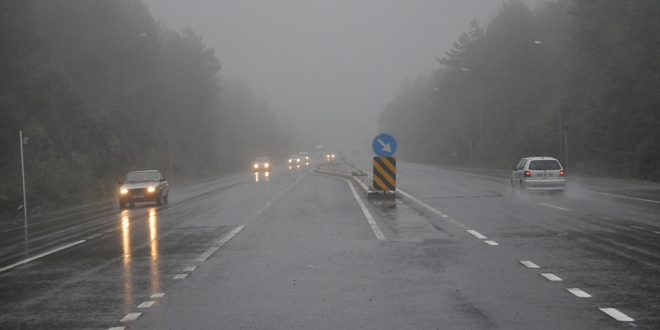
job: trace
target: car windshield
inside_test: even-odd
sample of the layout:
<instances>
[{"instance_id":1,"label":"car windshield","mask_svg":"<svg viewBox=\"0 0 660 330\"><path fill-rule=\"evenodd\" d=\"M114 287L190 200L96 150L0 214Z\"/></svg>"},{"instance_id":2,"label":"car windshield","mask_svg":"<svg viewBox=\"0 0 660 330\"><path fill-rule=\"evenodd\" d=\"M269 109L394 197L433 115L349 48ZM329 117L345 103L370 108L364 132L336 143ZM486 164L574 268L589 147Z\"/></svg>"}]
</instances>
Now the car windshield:
<instances>
[{"instance_id":1,"label":"car windshield","mask_svg":"<svg viewBox=\"0 0 660 330\"><path fill-rule=\"evenodd\" d=\"M158 180L158 176L156 173L152 172L132 172L127 175L125 182L157 182Z\"/></svg>"},{"instance_id":2,"label":"car windshield","mask_svg":"<svg viewBox=\"0 0 660 330\"><path fill-rule=\"evenodd\" d=\"M266 157L257 157L255 161L255 162L259 163L263 163L268 162L268 158Z\"/></svg>"},{"instance_id":3,"label":"car windshield","mask_svg":"<svg viewBox=\"0 0 660 330\"><path fill-rule=\"evenodd\" d=\"M536 160L531 162L529 166L529 170L560 170L561 168L560 164L555 160Z\"/></svg>"}]
</instances>

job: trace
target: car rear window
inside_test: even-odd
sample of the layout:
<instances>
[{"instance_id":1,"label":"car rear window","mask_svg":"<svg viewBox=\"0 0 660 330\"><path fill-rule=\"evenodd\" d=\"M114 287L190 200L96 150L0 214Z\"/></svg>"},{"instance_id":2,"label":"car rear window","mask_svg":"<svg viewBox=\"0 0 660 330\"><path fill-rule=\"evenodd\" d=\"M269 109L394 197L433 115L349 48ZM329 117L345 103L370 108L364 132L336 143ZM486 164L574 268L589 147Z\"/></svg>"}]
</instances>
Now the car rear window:
<instances>
[{"instance_id":1,"label":"car rear window","mask_svg":"<svg viewBox=\"0 0 660 330\"><path fill-rule=\"evenodd\" d=\"M558 170L562 169L558 161L554 160L535 160L531 162L529 166L529 170Z\"/></svg>"}]
</instances>

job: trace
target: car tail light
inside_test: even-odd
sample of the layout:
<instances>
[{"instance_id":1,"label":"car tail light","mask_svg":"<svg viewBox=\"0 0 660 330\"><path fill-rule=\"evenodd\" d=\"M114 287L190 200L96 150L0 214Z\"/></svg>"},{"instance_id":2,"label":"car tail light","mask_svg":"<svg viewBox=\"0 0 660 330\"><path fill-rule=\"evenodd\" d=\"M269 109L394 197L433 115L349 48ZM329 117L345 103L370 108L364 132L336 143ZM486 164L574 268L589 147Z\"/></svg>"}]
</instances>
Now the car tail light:
<instances>
[{"instance_id":1,"label":"car tail light","mask_svg":"<svg viewBox=\"0 0 660 330\"><path fill-rule=\"evenodd\" d=\"M562 169L559 173L560 178L561 177L564 177L565 175L565 171L563 170Z\"/></svg>"},{"instance_id":2,"label":"car tail light","mask_svg":"<svg viewBox=\"0 0 660 330\"><path fill-rule=\"evenodd\" d=\"M527 177L531 177L531 172L529 171L525 171L524 176Z\"/></svg>"}]
</instances>

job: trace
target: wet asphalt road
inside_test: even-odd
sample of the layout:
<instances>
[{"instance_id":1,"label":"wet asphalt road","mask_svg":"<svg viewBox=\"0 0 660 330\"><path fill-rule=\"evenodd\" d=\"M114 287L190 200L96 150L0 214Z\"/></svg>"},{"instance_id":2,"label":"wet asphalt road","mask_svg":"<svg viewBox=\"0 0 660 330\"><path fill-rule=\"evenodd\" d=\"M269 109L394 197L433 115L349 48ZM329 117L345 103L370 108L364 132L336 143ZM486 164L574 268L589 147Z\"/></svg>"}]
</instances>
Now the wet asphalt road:
<instances>
[{"instance_id":1,"label":"wet asphalt road","mask_svg":"<svg viewBox=\"0 0 660 330\"><path fill-rule=\"evenodd\" d=\"M348 183L342 179L309 173L310 167L291 169L278 167L267 177L244 172L201 184L173 188L169 205L158 207L148 204L120 212L116 203L72 216L30 224L26 241L22 224L3 224L0 231L0 329L478 329L660 329L660 203L653 203L658 188L607 182L574 182L565 196L512 194L506 180L497 176L443 170L435 167L398 163L398 197L395 201L369 200L358 194L365 207L363 211ZM610 308L634 320L620 321L600 310ZM566 289L579 289L591 297L578 297ZM612 196L625 195L636 199Z\"/></svg>"}]
</instances>

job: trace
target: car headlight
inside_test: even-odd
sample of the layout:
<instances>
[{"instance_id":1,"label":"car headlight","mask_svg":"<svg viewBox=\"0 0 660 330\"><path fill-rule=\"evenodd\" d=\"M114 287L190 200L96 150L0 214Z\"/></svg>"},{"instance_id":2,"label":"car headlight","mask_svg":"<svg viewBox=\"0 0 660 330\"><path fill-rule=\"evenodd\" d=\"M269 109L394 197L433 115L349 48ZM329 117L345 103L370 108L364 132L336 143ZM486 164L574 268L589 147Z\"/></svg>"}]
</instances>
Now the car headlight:
<instances>
[{"instance_id":1,"label":"car headlight","mask_svg":"<svg viewBox=\"0 0 660 330\"><path fill-rule=\"evenodd\" d=\"M121 194L126 194L128 193L128 189L124 188L123 187L120 191Z\"/></svg>"},{"instance_id":2,"label":"car headlight","mask_svg":"<svg viewBox=\"0 0 660 330\"><path fill-rule=\"evenodd\" d=\"M268 168L269 166L269 164L267 163L263 165L265 166L263 167Z\"/></svg>"},{"instance_id":3,"label":"car headlight","mask_svg":"<svg viewBox=\"0 0 660 330\"><path fill-rule=\"evenodd\" d=\"M151 193L155 191L156 189L153 187L149 187L148 186L147 191Z\"/></svg>"},{"instance_id":4,"label":"car headlight","mask_svg":"<svg viewBox=\"0 0 660 330\"><path fill-rule=\"evenodd\" d=\"M258 168L258 164L255 163L254 166L254 168Z\"/></svg>"}]
</instances>

